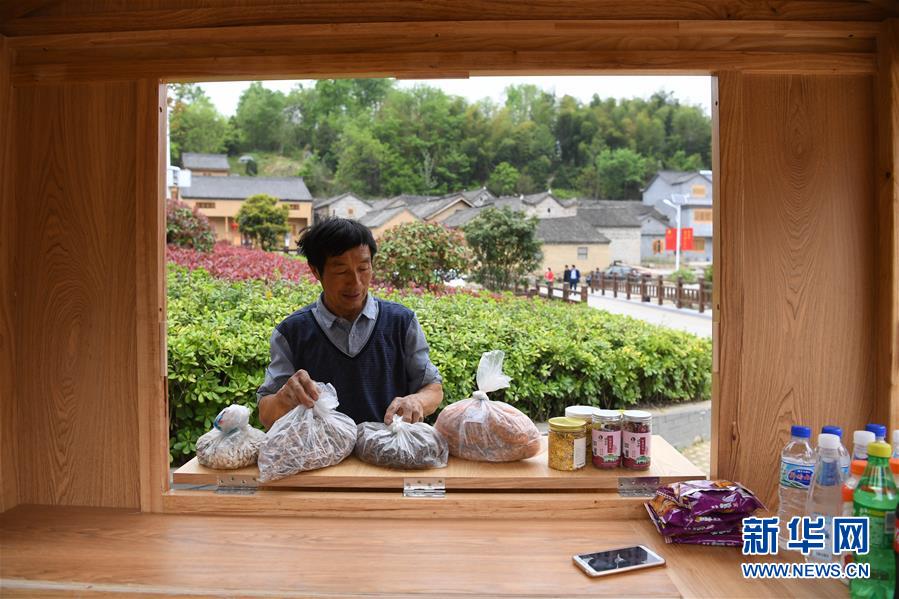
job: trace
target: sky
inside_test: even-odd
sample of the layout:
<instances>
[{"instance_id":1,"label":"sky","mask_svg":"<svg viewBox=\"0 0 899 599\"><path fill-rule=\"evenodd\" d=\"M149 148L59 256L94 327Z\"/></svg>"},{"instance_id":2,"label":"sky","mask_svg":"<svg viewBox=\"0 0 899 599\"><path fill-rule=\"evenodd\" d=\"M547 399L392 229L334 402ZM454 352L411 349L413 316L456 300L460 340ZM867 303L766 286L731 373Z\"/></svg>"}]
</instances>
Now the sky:
<instances>
[{"instance_id":1,"label":"sky","mask_svg":"<svg viewBox=\"0 0 899 599\"><path fill-rule=\"evenodd\" d=\"M442 89L449 94L462 96L472 102L489 97L500 103L504 96L503 91L508 86L514 84L532 83L561 97L568 94L587 104L595 93L604 98L619 98L648 97L660 90L673 92L674 96L683 103L702 106L707 115L711 115L711 78L707 76L533 76L529 77L474 77L470 79L404 80L397 83L400 88L410 88L417 84L425 84ZM220 112L228 117L234 114L242 91L248 87L249 81L237 82L213 82L200 84ZM299 82L305 87L313 85L313 81L264 81L263 86L287 92Z\"/></svg>"}]
</instances>

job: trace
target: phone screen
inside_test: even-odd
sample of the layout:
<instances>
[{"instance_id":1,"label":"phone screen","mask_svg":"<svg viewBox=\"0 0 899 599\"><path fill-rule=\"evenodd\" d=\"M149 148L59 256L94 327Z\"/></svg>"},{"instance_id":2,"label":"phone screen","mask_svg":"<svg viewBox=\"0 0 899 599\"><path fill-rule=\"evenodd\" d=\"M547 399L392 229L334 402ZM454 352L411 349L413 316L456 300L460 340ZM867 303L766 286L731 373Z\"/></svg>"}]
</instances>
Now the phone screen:
<instances>
[{"instance_id":1,"label":"phone screen","mask_svg":"<svg viewBox=\"0 0 899 599\"><path fill-rule=\"evenodd\" d=\"M629 547L588 554L582 554L578 556L584 563L597 572L605 572L641 566L660 564L664 561L656 555L649 552L641 546Z\"/></svg>"}]
</instances>

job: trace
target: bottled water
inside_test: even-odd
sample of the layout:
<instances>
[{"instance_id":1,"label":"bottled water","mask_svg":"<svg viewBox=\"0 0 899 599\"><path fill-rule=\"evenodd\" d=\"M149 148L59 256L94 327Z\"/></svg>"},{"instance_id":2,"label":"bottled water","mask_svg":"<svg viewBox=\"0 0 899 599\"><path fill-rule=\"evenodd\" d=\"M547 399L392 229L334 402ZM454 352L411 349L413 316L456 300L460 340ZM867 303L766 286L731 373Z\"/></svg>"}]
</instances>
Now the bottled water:
<instances>
[{"instance_id":1,"label":"bottled water","mask_svg":"<svg viewBox=\"0 0 899 599\"><path fill-rule=\"evenodd\" d=\"M832 425L827 425L822 428L821 433L833 434L839 438L839 462L843 475L844 480L849 474L849 468L851 460L850 456L846 448L842 442L842 430L840 427Z\"/></svg>"},{"instance_id":2,"label":"bottled water","mask_svg":"<svg viewBox=\"0 0 899 599\"><path fill-rule=\"evenodd\" d=\"M813 481L809 490L806 507L806 514L813 518L823 517L825 521L825 548L813 550L806 556L806 561L827 562L839 563L839 556L832 554L832 518L842 514L842 486L844 477L840 462L839 449L842 447L838 436L828 433L819 434Z\"/></svg>"},{"instance_id":3,"label":"bottled water","mask_svg":"<svg viewBox=\"0 0 899 599\"><path fill-rule=\"evenodd\" d=\"M892 433L893 451L892 458L899 458L899 430L894 430Z\"/></svg>"},{"instance_id":4,"label":"bottled water","mask_svg":"<svg viewBox=\"0 0 899 599\"><path fill-rule=\"evenodd\" d=\"M853 435L853 460L867 460L868 456L867 451L868 444L875 442L875 433L868 431L856 430Z\"/></svg>"},{"instance_id":5,"label":"bottled water","mask_svg":"<svg viewBox=\"0 0 899 599\"><path fill-rule=\"evenodd\" d=\"M808 492L813 476L815 461L814 453L808 441L810 437L810 430L807 426L793 425L791 429L791 441L782 449L779 494L780 540L779 545L785 549L789 536L789 530L787 525L791 518L795 516L801 517L805 514Z\"/></svg>"},{"instance_id":6,"label":"bottled water","mask_svg":"<svg viewBox=\"0 0 899 599\"><path fill-rule=\"evenodd\" d=\"M865 431L866 430L875 434L875 438L876 442L885 442L886 435L887 429L885 425L873 423L869 423L866 427Z\"/></svg>"}]
</instances>

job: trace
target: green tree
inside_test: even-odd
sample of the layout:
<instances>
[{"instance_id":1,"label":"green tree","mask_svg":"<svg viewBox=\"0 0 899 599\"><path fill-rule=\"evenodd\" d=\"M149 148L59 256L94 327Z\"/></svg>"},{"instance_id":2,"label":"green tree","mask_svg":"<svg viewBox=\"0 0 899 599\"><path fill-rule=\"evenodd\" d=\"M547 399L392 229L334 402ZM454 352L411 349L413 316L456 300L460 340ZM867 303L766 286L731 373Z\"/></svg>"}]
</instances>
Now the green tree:
<instances>
[{"instance_id":1,"label":"green tree","mask_svg":"<svg viewBox=\"0 0 899 599\"><path fill-rule=\"evenodd\" d=\"M464 228L465 237L474 254L476 267L474 273L477 280L490 289L497 290L508 289L511 285L537 268L542 260L541 244L536 237L537 219L511 210L505 206L501 211L491 207L485 209Z\"/></svg>"},{"instance_id":2,"label":"green tree","mask_svg":"<svg viewBox=\"0 0 899 599\"><path fill-rule=\"evenodd\" d=\"M335 174L336 180L342 189L372 197L381 195L382 189L382 180L389 158L389 148L383 144L375 137L370 129L357 126L349 126L345 132L340 144L338 168Z\"/></svg>"},{"instance_id":3,"label":"green tree","mask_svg":"<svg viewBox=\"0 0 899 599\"><path fill-rule=\"evenodd\" d=\"M509 195L515 191L515 187L518 181L520 174L516 168L507 162L501 162L493 171L487 183L487 188L496 195Z\"/></svg>"},{"instance_id":4,"label":"green tree","mask_svg":"<svg viewBox=\"0 0 899 599\"><path fill-rule=\"evenodd\" d=\"M277 199L266 194L258 194L248 198L243 204L237 215L238 226L241 233L251 238L256 246L268 251L274 247L288 231L288 206L279 204Z\"/></svg>"},{"instance_id":5,"label":"green tree","mask_svg":"<svg viewBox=\"0 0 899 599\"><path fill-rule=\"evenodd\" d=\"M225 151L227 139L231 134L231 128L228 120L217 111L202 89L197 84L175 84L170 87L171 92L170 139L171 158L174 164L180 164L182 152L218 153Z\"/></svg>"},{"instance_id":6,"label":"green tree","mask_svg":"<svg viewBox=\"0 0 899 599\"><path fill-rule=\"evenodd\" d=\"M241 146L243 150L258 150L281 151L284 146L284 132L286 127L285 104L285 97L282 92L264 88L261 82L257 81L251 84L242 94L239 100L235 118L240 134Z\"/></svg>"},{"instance_id":7,"label":"green tree","mask_svg":"<svg viewBox=\"0 0 899 599\"><path fill-rule=\"evenodd\" d=\"M646 176L646 159L639 154L629 149L624 148L612 150L603 150L596 159L600 193L603 197L609 199L633 199L638 197Z\"/></svg>"},{"instance_id":8,"label":"green tree","mask_svg":"<svg viewBox=\"0 0 899 599\"><path fill-rule=\"evenodd\" d=\"M379 250L377 256L377 271L397 287L404 287L410 282L431 289L442 285L445 276L450 272L461 273L467 272L471 258L470 251L465 244L461 232L449 229L438 223L413 222L396 226L386 231L379 240Z\"/></svg>"}]
</instances>

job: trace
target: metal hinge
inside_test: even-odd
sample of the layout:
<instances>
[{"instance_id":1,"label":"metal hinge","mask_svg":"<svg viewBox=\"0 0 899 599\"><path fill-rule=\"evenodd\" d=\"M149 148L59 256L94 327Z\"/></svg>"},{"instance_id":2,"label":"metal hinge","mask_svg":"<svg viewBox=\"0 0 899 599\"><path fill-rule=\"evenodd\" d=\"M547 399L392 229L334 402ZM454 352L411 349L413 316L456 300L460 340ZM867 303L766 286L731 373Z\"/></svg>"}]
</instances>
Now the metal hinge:
<instances>
[{"instance_id":1,"label":"metal hinge","mask_svg":"<svg viewBox=\"0 0 899 599\"><path fill-rule=\"evenodd\" d=\"M250 495L255 494L258 487L258 482L254 477L248 476L221 475L217 477L217 484L216 493L225 494L231 494Z\"/></svg>"},{"instance_id":2,"label":"metal hinge","mask_svg":"<svg viewBox=\"0 0 899 599\"><path fill-rule=\"evenodd\" d=\"M403 492L404 497L423 498L444 498L446 494L445 480L441 478L405 478Z\"/></svg>"},{"instance_id":3,"label":"metal hinge","mask_svg":"<svg viewBox=\"0 0 899 599\"><path fill-rule=\"evenodd\" d=\"M652 497L657 489L660 485L660 477L618 477L618 491L620 496L629 497Z\"/></svg>"}]
</instances>

